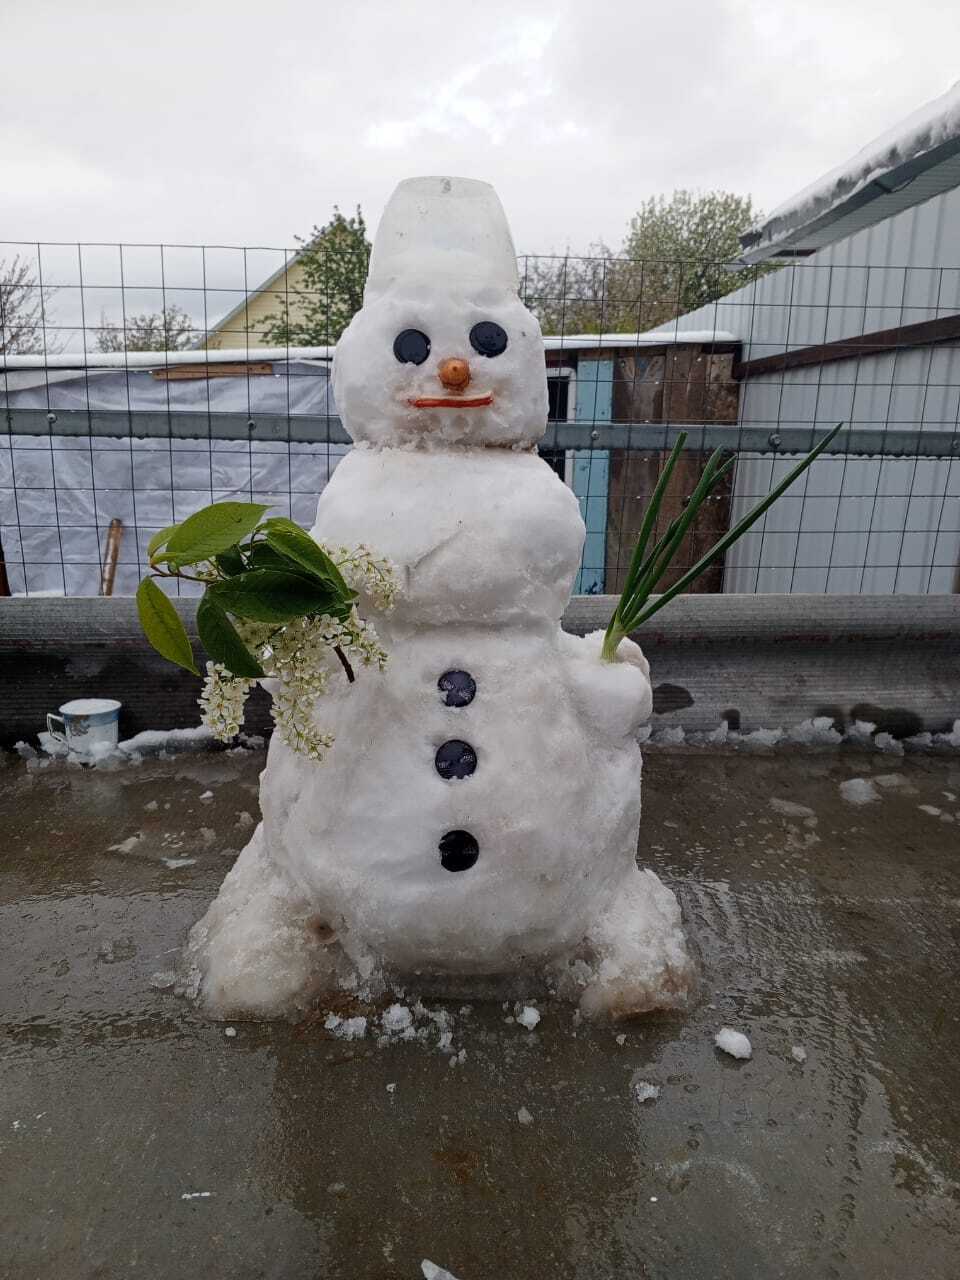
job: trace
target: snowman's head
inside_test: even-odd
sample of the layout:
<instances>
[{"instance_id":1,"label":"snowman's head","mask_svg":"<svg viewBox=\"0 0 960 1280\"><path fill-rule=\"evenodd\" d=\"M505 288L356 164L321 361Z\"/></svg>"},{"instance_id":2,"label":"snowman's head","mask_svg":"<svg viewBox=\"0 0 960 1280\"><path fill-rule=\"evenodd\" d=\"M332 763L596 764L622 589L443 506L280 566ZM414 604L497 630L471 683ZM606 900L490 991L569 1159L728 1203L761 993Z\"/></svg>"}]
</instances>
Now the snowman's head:
<instances>
[{"instance_id":1,"label":"snowman's head","mask_svg":"<svg viewBox=\"0 0 960 1280\"><path fill-rule=\"evenodd\" d=\"M406 180L396 189L384 213L374 243L364 304L338 342L333 373L335 399L344 424L354 439L382 445L433 448L464 446L532 447L542 435L548 418L544 351L539 323L519 299L515 250L500 202L489 184L467 179L437 177Z\"/></svg>"}]
</instances>

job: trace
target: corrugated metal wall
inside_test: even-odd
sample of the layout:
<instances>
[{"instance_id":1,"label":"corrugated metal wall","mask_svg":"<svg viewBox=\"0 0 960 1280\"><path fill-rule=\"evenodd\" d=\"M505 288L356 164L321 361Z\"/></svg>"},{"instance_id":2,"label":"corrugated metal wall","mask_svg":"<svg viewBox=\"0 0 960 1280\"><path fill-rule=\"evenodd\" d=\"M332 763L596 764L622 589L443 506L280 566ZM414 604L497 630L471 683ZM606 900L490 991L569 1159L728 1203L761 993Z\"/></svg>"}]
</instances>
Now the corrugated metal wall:
<instances>
[{"instance_id":1,"label":"corrugated metal wall","mask_svg":"<svg viewBox=\"0 0 960 1280\"><path fill-rule=\"evenodd\" d=\"M727 557L725 591L953 592L960 555L960 459L832 458L818 461L809 473ZM953 190L780 270L675 321L680 332L714 327L731 331L743 339L745 360L960 312L960 190ZM857 428L956 431L960 422L960 344L954 343L751 377L741 385L740 421L744 424L796 425L827 429L841 420ZM733 519L789 470L792 460L744 454L737 467Z\"/></svg>"}]
</instances>

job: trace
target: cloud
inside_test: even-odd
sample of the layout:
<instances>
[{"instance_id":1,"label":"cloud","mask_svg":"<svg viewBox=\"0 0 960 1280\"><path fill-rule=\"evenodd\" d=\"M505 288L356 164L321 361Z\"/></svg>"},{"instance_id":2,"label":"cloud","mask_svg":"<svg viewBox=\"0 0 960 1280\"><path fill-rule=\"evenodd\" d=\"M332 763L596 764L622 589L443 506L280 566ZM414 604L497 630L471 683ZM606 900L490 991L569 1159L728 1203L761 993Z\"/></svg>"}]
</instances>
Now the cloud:
<instances>
[{"instance_id":1,"label":"cloud","mask_svg":"<svg viewBox=\"0 0 960 1280\"><path fill-rule=\"evenodd\" d=\"M616 245L642 199L678 187L731 189L772 208L955 80L955 15L941 0L914 0L906 23L901 0L810 0L802 14L766 0L676 0L669 6L638 5L635 0L557 1L549 6L527 0L493 0L454 9L438 0L351 0L350 6L317 5L310 0L274 0L268 11L251 0L166 0L162 23L153 9L114 0L36 0L4 14L4 180L0 187L0 219L9 232L32 239L153 241L287 246L339 206L361 205L372 225L397 180L415 173L446 172L489 179L499 189L522 251L581 250L599 238Z\"/></svg>"},{"instance_id":2,"label":"cloud","mask_svg":"<svg viewBox=\"0 0 960 1280\"><path fill-rule=\"evenodd\" d=\"M108 171L71 153L68 140L60 142L38 138L8 125L0 129L0 153L3 157L3 184L8 198L20 199L23 207L33 207L51 201L60 201L66 197L72 201L103 200L114 186L114 180Z\"/></svg>"},{"instance_id":3,"label":"cloud","mask_svg":"<svg viewBox=\"0 0 960 1280\"><path fill-rule=\"evenodd\" d=\"M553 95L548 70L543 61L558 23L521 18L512 25L499 49L456 70L419 93L422 108L407 117L372 121L363 139L372 148L395 149L412 145L428 133L448 137L459 133L470 143L477 134L492 146L500 146Z\"/></svg>"}]
</instances>

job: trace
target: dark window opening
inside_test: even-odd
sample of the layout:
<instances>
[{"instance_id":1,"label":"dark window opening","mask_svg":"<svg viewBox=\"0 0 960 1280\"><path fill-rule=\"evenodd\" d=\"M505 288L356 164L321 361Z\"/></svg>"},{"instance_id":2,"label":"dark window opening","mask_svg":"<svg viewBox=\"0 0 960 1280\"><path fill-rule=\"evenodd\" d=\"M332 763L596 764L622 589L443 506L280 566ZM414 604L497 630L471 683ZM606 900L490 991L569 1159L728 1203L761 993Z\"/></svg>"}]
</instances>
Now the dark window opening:
<instances>
[{"instance_id":1,"label":"dark window opening","mask_svg":"<svg viewBox=\"0 0 960 1280\"><path fill-rule=\"evenodd\" d=\"M568 417L569 399L569 377L553 377L547 379L548 391L548 421L566 421Z\"/></svg>"}]
</instances>

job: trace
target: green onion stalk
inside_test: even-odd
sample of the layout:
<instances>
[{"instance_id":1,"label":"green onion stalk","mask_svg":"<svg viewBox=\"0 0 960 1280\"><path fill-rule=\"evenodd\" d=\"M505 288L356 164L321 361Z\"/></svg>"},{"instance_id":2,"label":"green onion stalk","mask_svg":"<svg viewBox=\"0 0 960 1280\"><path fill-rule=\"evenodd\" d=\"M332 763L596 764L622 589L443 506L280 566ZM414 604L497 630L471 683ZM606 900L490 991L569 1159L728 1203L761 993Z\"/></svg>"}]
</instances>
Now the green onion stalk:
<instances>
[{"instance_id":1,"label":"green onion stalk","mask_svg":"<svg viewBox=\"0 0 960 1280\"><path fill-rule=\"evenodd\" d=\"M725 449L717 448L707 462L699 481L680 514L672 520L663 534L650 546L667 488L687 438L686 432L680 434L658 480L643 519L623 590L605 633L601 654L604 660L613 662L620 642L681 593L719 557L750 529L833 441L844 425L840 422L802 459L774 489L717 541L715 545L665 591L655 594L659 583L663 580L704 503L736 462L734 455L721 462Z\"/></svg>"}]
</instances>

